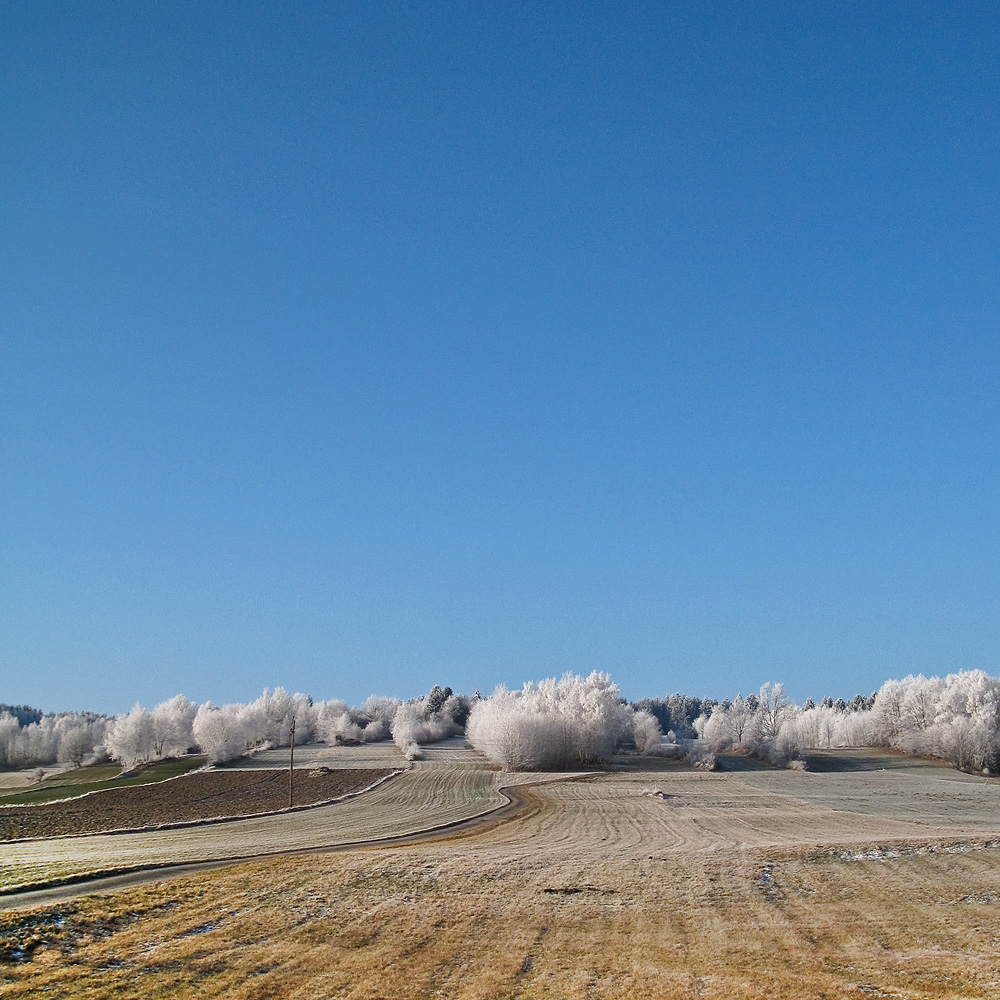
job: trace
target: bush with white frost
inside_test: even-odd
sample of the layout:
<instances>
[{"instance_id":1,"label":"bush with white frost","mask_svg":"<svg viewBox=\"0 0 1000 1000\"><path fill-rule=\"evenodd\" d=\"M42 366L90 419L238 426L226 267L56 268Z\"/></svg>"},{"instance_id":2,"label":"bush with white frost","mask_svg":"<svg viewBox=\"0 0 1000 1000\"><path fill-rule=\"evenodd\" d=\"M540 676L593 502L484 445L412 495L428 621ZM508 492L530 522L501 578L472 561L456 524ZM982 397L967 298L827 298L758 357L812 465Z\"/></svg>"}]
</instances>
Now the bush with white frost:
<instances>
[{"instance_id":1,"label":"bush with white frost","mask_svg":"<svg viewBox=\"0 0 1000 1000\"><path fill-rule=\"evenodd\" d=\"M391 725L401 701L394 698L387 698L371 695L361 706L349 708L345 702L335 699L317 703L315 710L315 722L317 737L331 744L344 741L379 742L390 738Z\"/></svg>"},{"instance_id":2,"label":"bush with white frost","mask_svg":"<svg viewBox=\"0 0 1000 1000\"><path fill-rule=\"evenodd\" d=\"M143 762L183 753L196 744L216 764L263 747L288 745L293 720L296 743L394 739L410 758L420 755L419 745L465 732L470 743L506 769L560 769L597 763L630 740L640 753L704 757L699 766L712 766L717 752L732 749L793 767L805 748L884 746L909 753L938 756L969 772L1000 771L1000 679L976 670L929 678L919 675L886 681L876 695L793 705L780 684L765 684L758 694L719 703L678 694L626 706L608 675L596 672L585 678L569 674L511 691L501 686L488 699L469 699L437 685L425 696L409 701L371 696L358 708L337 700L315 703L308 696L275 688L249 704L198 706L180 694L148 711L138 705L115 720L89 713L45 714L25 706L0 706L0 770L48 766L58 761L75 766L111 755L128 770ZM662 741L661 728L670 728L685 739Z\"/></svg>"},{"instance_id":3,"label":"bush with white frost","mask_svg":"<svg viewBox=\"0 0 1000 1000\"><path fill-rule=\"evenodd\" d=\"M47 766L59 762L75 764L89 760L104 738L105 731L112 721L92 713L63 713L44 715L34 713L21 717L6 711L0 711L0 770L12 770Z\"/></svg>"},{"instance_id":4,"label":"bush with white frost","mask_svg":"<svg viewBox=\"0 0 1000 1000\"><path fill-rule=\"evenodd\" d=\"M194 746L195 742L192 726L198 707L181 693L174 697L157 705L152 712L154 751L156 757L167 757L182 754Z\"/></svg>"},{"instance_id":5,"label":"bush with white frost","mask_svg":"<svg viewBox=\"0 0 1000 1000\"><path fill-rule=\"evenodd\" d=\"M260 698L245 707L244 718L248 731L247 735L250 743L260 745L269 744L274 747L289 746L291 738L291 731L293 720L295 725L295 744L306 744L313 741L315 729L315 708L311 698L301 693L290 694L280 686L271 691L265 688Z\"/></svg>"},{"instance_id":6,"label":"bush with white frost","mask_svg":"<svg viewBox=\"0 0 1000 1000\"><path fill-rule=\"evenodd\" d=\"M878 692L871 713L871 740L874 745L885 746L911 753L942 757L962 770L996 772L1000 766L1000 678L993 677L980 670L953 673L944 678L916 676L887 681Z\"/></svg>"},{"instance_id":7,"label":"bush with white frost","mask_svg":"<svg viewBox=\"0 0 1000 1000\"><path fill-rule=\"evenodd\" d=\"M343 701L332 701L321 704L316 719L316 731L320 738L326 742L332 744L340 742L361 742L364 737L364 729Z\"/></svg>"},{"instance_id":8,"label":"bush with white frost","mask_svg":"<svg viewBox=\"0 0 1000 1000\"><path fill-rule=\"evenodd\" d=\"M758 695L745 699L740 695L732 702L725 702L714 707L710 716L702 716L696 722L695 729L712 753L731 749L750 754L777 765L786 765L800 756L805 745L797 725L798 709L787 696L781 684L764 683Z\"/></svg>"},{"instance_id":9,"label":"bush with white frost","mask_svg":"<svg viewBox=\"0 0 1000 1000\"><path fill-rule=\"evenodd\" d=\"M209 764L225 763L241 756L247 748L250 731L247 721L246 705L231 704L218 708L209 701L199 706L193 722L193 734L200 748L207 757Z\"/></svg>"},{"instance_id":10,"label":"bush with white frost","mask_svg":"<svg viewBox=\"0 0 1000 1000\"><path fill-rule=\"evenodd\" d=\"M58 762L80 767L92 754L94 750L94 740L90 727L83 725L68 730L63 736L58 749L57 756Z\"/></svg>"},{"instance_id":11,"label":"bush with white frost","mask_svg":"<svg viewBox=\"0 0 1000 1000\"><path fill-rule=\"evenodd\" d=\"M559 770L604 761L625 739L634 734L632 710L620 700L618 690L607 674L594 671L586 679L569 673L559 680L549 679L536 684L529 682L519 691L511 691L500 685L489 698L473 704L466 727L466 735L471 744L506 770Z\"/></svg>"},{"instance_id":12,"label":"bush with white frost","mask_svg":"<svg viewBox=\"0 0 1000 1000\"><path fill-rule=\"evenodd\" d=\"M106 736L105 745L111 758L118 761L126 771L153 758L155 754L155 735L152 715L137 702L130 712L116 718Z\"/></svg>"},{"instance_id":13,"label":"bush with white frost","mask_svg":"<svg viewBox=\"0 0 1000 1000\"><path fill-rule=\"evenodd\" d=\"M939 757L966 771L995 773L1000 767L1000 679L977 670L954 673L942 678L917 675L887 680L873 697L858 696L850 703L825 698L818 706L810 700L801 709L787 700L780 685L763 685L760 695L721 704L695 722L698 733L714 751L731 748L754 754L773 763L790 764L800 757L805 748L860 747L881 746L912 754Z\"/></svg>"},{"instance_id":14,"label":"bush with white frost","mask_svg":"<svg viewBox=\"0 0 1000 1000\"><path fill-rule=\"evenodd\" d=\"M655 754L660 751L662 742L662 732L658 721L651 712L644 710L635 711L632 721L633 738L637 751L643 754Z\"/></svg>"},{"instance_id":15,"label":"bush with white frost","mask_svg":"<svg viewBox=\"0 0 1000 1000\"><path fill-rule=\"evenodd\" d=\"M453 719L441 711L429 712L421 699L401 704L396 711L391 727L393 741L402 748L439 741L455 735L458 731Z\"/></svg>"}]
</instances>

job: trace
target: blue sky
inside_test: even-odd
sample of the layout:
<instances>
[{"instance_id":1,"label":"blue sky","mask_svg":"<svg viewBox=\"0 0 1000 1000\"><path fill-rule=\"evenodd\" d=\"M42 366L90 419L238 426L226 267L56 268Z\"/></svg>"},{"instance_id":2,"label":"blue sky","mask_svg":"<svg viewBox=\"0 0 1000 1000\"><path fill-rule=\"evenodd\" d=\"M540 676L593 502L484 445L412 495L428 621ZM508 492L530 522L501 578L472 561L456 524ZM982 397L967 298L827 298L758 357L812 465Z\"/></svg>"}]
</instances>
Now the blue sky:
<instances>
[{"instance_id":1,"label":"blue sky","mask_svg":"<svg viewBox=\"0 0 1000 1000\"><path fill-rule=\"evenodd\" d=\"M721 698L780 679L795 698L870 692L889 676L998 667L1000 576L998 572L1000 21L990 3L420 3L11 3L0 9L0 701L113 712L183 693L196 700L248 701L269 685L358 702L371 692L411 697L440 682L461 691L603 668L632 699L676 690Z\"/></svg>"}]
</instances>

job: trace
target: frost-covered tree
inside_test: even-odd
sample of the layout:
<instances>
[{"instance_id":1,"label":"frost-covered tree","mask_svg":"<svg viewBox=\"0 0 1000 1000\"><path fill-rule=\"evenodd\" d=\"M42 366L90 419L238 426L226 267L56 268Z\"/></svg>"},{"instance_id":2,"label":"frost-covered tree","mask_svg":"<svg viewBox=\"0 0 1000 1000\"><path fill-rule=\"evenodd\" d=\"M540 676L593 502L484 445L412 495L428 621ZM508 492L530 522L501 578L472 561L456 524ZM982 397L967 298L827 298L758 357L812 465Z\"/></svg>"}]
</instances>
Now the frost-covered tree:
<instances>
[{"instance_id":1,"label":"frost-covered tree","mask_svg":"<svg viewBox=\"0 0 1000 1000\"><path fill-rule=\"evenodd\" d=\"M806 703L787 723L796 730L798 742L805 748L827 748L860 745L853 741L859 738L864 729L855 713L842 714L836 711L835 707Z\"/></svg>"},{"instance_id":2,"label":"frost-covered tree","mask_svg":"<svg viewBox=\"0 0 1000 1000\"><path fill-rule=\"evenodd\" d=\"M701 698L676 692L663 698L645 699L632 704L632 708L638 711L649 711L657 720L663 732L672 731L681 739L690 739L696 736L694 722L703 715L708 716L717 703L714 699Z\"/></svg>"},{"instance_id":3,"label":"frost-covered tree","mask_svg":"<svg viewBox=\"0 0 1000 1000\"><path fill-rule=\"evenodd\" d=\"M513 692L500 685L490 698L478 701L472 706L466 729L468 740L489 758L508 770L563 769L602 761L633 732L633 711L620 700L618 690L607 674L595 672L585 678L566 673L563 678L525 684L522 690Z\"/></svg>"},{"instance_id":4,"label":"frost-covered tree","mask_svg":"<svg viewBox=\"0 0 1000 1000\"><path fill-rule=\"evenodd\" d=\"M20 769L51 765L59 761L73 764L75 755L69 755L69 747L62 749L63 741L70 737L71 744L83 738L75 734L80 730L87 732L91 750L102 741L109 722L106 717L87 713L69 713L49 714L28 723L20 722L18 715L2 713L0 717L0 770ZM23 716L32 720L34 715L25 712Z\"/></svg>"},{"instance_id":5,"label":"frost-covered tree","mask_svg":"<svg viewBox=\"0 0 1000 1000\"><path fill-rule=\"evenodd\" d=\"M758 695L745 699L739 695L732 703L717 705L710 716L699 719L695 727L702 738L715 754L730 747L778 764L784 764L799 757L803 748L800 732L797 723L799 712L787 696L781 684L764 683Z\"/></svg>"},{"instance_id":6,"label":"frost-covered tree","mask_svg":"<svg viewBox=\"0 0 1000 1000\"><path fill-rule=\"evenodd\" d=\"M379 742L390 738L391 725L401 701L394 698L387 698L371 695L361 706L350 708L342 700L332 699L315 705L315 723L317 737L329 743L349 741Z\"/></svg>"},{"instance_id":7,"label":"frost-covered tree","mask_svg":"<svg viewBox=\"0 0 1000 1000\"><path fill-rule=\"evenodd\" d=\"M895 678L886 681L878 691L872 711L872 737L874 746L897 747L902 737L903 731L902 710L901 705L906 683Z\"/></svg>"},{"instance_id":8,"label":"frost-covered tree","mask_svg":"<svg viewBox=\"0 0 1000 1000\"><path fill-rule=\"evenodd\" d=\"M57 755L57 760L61 763L71 764L75 767L80 767L86 759L92 755L95 745L91 727L84 725L78 725L66 731L61 738Z\"/></svg>"},{"instance_id":9,"label":"frost-covered tree","mask_svg":"<svg viewBox=\"0 0 1000 1000\"><path fill-rule=\"evenodd\" d=\"M443 704L435 711L430 711L426 703L421 700L405 702L399 706L391 724L392 740L406 752L412 753L412 748L418 745L434 742L456 735L458 729L450 715L442 711Z\"/></svg>"},{"instance_id":10,"label":"frost-covered tree","mask_svg":"<svg viewBox=\"0 0 1000 1000\"><path fill-rule=\"evenodd\" d=\"M761 688L758 698L758 707L754 717L754 736L764 744L772 744L776 742L782 729L782 725L791 714L793 706L786 694L782 684L766 682Z\"/></svg>"},{"instance_id":11,"label":"frost-covered tree","mask_svg":"<svg viewBox=\"0 0 1000 1000\"><path fill-rule=\"evenodd\" d=\"M640 710L634 713L632 722L633 738L637 751L644 754L652 754L660 749L662 741L662 733L659 723L656 718L650 711Z\"/></svg>"},{"instance_id":12,"label":"frost-covered tree","mask_svg":"<svg viewBox=\"0 0 1000 1000\"><path fill-rule=\"evenodd\" d=\"M5 714L0 714L0 770L12 770L19 766L17 755L17 740L21 730L21 726L16 716Z\"/></svg>"},{"instance_id":13,"label":"frost-covered tree","mask_svg":"<svg viewBox=\"0 0 1000 1000\"><path fill-rule=\"evenodd\" d=\"M416 747L423 744L439 741L461 733L467 720L471 703L467 697L453 694L451 687L442 688L435 685L427 695L398 705L390 727L392 738L409 757L416 757Z\"/></svg>"},{"instance_id":14,"label":"frost-covered tree","mask_svg":"<svg viewBox=\"0 0 1000 1000\"><path fill-rule=\"evenodd\" d=\"M193 722L193 735L199 747L207 757L210 764L224 763L238 758L246 751L248 743L248 731L246 705L230 704L219 708L209 701L199 706Z\"/></svg>"},{"instance_id":15,"label":"frost-covered tree","mask_svg":"<svg viewBox=\"0 0 1000 1000\"><path fill-rule=\"evenodd\" d=\"M316 707L316 733L321 740L331 744L341 742L359 742L363 739L364 727L355 719L354 715L345 702L334 699L319 703Z\"/></svg>"},{"instance_id":16,"label":"frost-covered tree","mask_svg":"<svg viewBox=\"0 0 1000 1000\"><path fill-rule=\"evenodd\" d=\"M410 702L402 703L398 708L391 726L392 737L397 746L411 759L420 755L418 748L420 743L427 743L436 738L434 733L428 728L423 711L423 706L416 702Z\"/></svg>"},{"instance_id":17,"label":"frost-covered tree","mask_svg":"<svg viewBox=\"0 0 1000 1000\"><path fill-rule=\"evenodd\" d=\"M137 703L128 714L116 718L106 737L105 744L110 756L121 763L123 770L131 770L140 763L151 759L155 754L155 739L152 715Z\"/></svg>"},{"instance_id":18,"label":"frost-covered tree","mask_svg":"<svg viewBox=\"0 0 1000 1000\"><path fill-rule=\"evenodd\" d=\"M27 705L11 705L4 703L0 703L0 719L4 716L13 716L21 727L40 722L43 717L44 713L39 710Z\"/></svg>"},{"instance_id":19,"label":"frost-covered tree","mask_svg":"<svg viewBox=\"0 0 1000 1000\"><path fill-rule=\"evenodd\" d=\"M1000 730L1000 680L981 671L963 671L942 678L917 675L887 680L874 696L858 695L850 702L825 697L820 705L791 711L781 733L794 736L801 747L847 747L882 746L913 754L940 757L967 771L996 771L1000 765L998 734Z\"/></svg>"},{"instance_id":20,"label":"frost-covered tree","mask_svg":"<svg viewBox=\"0 0 1000 1000\"><path fill-rule=\"evenodd\" d=\"M399 699L388 697L381 697L373 694L368 697L359 710L362 718L358 719L359 724L363 725L363 740L367 742L376 742L391 738L391 724L400 703Z\"/></svg>"},{"instance_id":21,"label":"frost-covered tree","mask_svg":"<svg viewBox=\"0 0 1000 1000\"><path fill-rule=\"evenodd\" d=\"M59 718L48 714L36 723L23 726L15 740L14 757L18 767L31 767L57 761L59 741L61 735Z\"/></svg>"},{"instance_id":22,"label":"frost-covered tree","mask_svg":"<svg viewBox=\"0 0 1000 1000\"><path fill-rule=\"evenodd\" d=\"M195 744L192 727L198 707L181 693L156 706L152 712L152 720L154 740L154 752L157 757L173 756L183 753Z\"/></svg>"},{"instance_id":23,"label":"frost-covered tree","mask_svg":"<svg viewBox=\"0 0 1000 1000\"><path fill-rule=\"evenodd\" d=\"M290 742L292 725L294 719L296 745L312 742L315 737L316 709L311 698L303 693L289 694L282 686L272 690L265 689L259 698L247 705L235 703L229 707L233 716L239 715L239 727L247 749L288 746Z\"/></svg>"},{"instance_id":24,"label":"frost-covered tree","mask_svg":"<svg viewBox=\"0 0 1000 1000\"><path fill-rule=\"evenodd\" d=\"M254 735L259 741L269 743L275 746L287 746L290 741L291 725L296 712L292 697L285 689L279 686L272 691L265 689L260 698L250 706L259 727Z\"/></svg>"},{"instance_id":25,"label":"frost-covered tree","mask_svg":"<svg viewBox=\"0 0 1000 1000\"><path fill-rule=\"evenodd\" d=\"M292 710L295 723L295 736L296 744L301 745L312 743L316 739L315 722L316 714L312 698L300 692L292 694Z\"/></svg>"},{"instance_id":26,"label":"frost-covered tree","mask_svg":"<svg viewBox=\"0 0 1000 1000\"><path fill-rule=\"evenodd\" d=\"M755 714L755 707L739 693L736 698L723 713L725 724L726 735L730 738L733 745L742 746L751 729Z\"/></svg>"},{"instance_id":27,"label":"frost-covered tree","mask_svg":"<svg viewBox=\"0 0 1000 1000\"><path fill-rule=\"evenodd\" d=\"M979 670L949 674L941 684L933 722L927 730L932 752L950 761L963 770L996 772L1000 763L1000 679L990 676Z\"/></svg>"}]
</instances>

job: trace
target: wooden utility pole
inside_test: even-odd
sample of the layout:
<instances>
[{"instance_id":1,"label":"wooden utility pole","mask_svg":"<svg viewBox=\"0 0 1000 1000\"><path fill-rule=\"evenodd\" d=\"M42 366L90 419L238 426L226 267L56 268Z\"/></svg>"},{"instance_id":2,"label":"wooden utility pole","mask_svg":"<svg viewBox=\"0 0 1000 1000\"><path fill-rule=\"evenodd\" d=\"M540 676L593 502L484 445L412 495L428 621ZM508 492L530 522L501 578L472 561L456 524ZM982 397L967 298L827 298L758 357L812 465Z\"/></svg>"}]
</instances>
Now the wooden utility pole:
<instances>
[{"instance_id":1,"label":"wooden utility pole","mask_svg":"<svg viewBox=\"0 0 1000 1000\"><path fill-rule=\"evenodd\" d=\"M292 808L293 804L294 774L294 754L295 732L295 721L293 717L291 722L290 733L290 748L289 771L289 808Z\"/></svg>"}]
</instances>

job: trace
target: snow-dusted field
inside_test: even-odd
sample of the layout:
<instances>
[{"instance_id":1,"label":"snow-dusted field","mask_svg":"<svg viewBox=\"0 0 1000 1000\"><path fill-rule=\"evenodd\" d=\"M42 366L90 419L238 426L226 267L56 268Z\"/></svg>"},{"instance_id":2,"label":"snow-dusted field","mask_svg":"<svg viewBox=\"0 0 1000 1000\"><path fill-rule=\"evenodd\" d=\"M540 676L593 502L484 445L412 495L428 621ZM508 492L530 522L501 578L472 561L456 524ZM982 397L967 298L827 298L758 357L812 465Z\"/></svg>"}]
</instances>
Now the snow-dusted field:
<instances>
[{"instance_id":1,"label":"snow-dusted field","mask_svg":"<svg viewBox=\"0 0 1000 1000\"><path fill-rule=\"evenodd\" d=\"M507 801L501 788L517 784L539 785L525 792L534 807L515 821L456 843L455 850L525 860L541 851L550 855L562 852L597 863L724 848L800 847L892 841L919 842L1000 835L1000 783L966 775L942 765L864 751L830 751L816 758L817 765L833 769L812 772L754 769L709 773L653 759L624 759L610 772L574 778L551 774L515 775L497 771L458 740L426 748L426 758L404 773L353 799L318 808L192 828L0 844L0 885L4 890L72 876L153 865L251 857L269 853L381 840L435 828L489 812ZM388 744L357 747L311 747L296 756L303 766L406 766L401 754ZM288 751L273 751L256 758L260 765L275 766Z\"/></svg>"},{"instance_id":2,"label":"snow-dusted field","mask_svg":"<svg viewBox=\"0 0 1000 1000\"><path fill-rule=\"evenodd\" d=\"M327 846L402 835L473 816L507 801L498 791L495 773L470 751L450 746L429 749L428 759L362 795L343 802L306 810L182 829L45 840L0 845L0 888L8 890L17 886L83 874L148 865L253 856L278 851ZM393 759L396 766L406 766L401 754Z\"/></svg>"},{"instance_id":3,"label":"snow-dusted field","mask_svg":"<svg viewBox=\"0 0 1000 1000\"><path fill-rule=\"evenodd\" d=\"M317 743L297 746L294 751L295 767L324 766L331 768L383 768L394 769L407 766L407 760L393 742L375 742L349 746L340 746ZM288 767L289 747L261 752L223 766L227 769L265 768ZM464 740L449 740L439 746L449 749L464 747Z\"/></svg>"}]
</instances>

